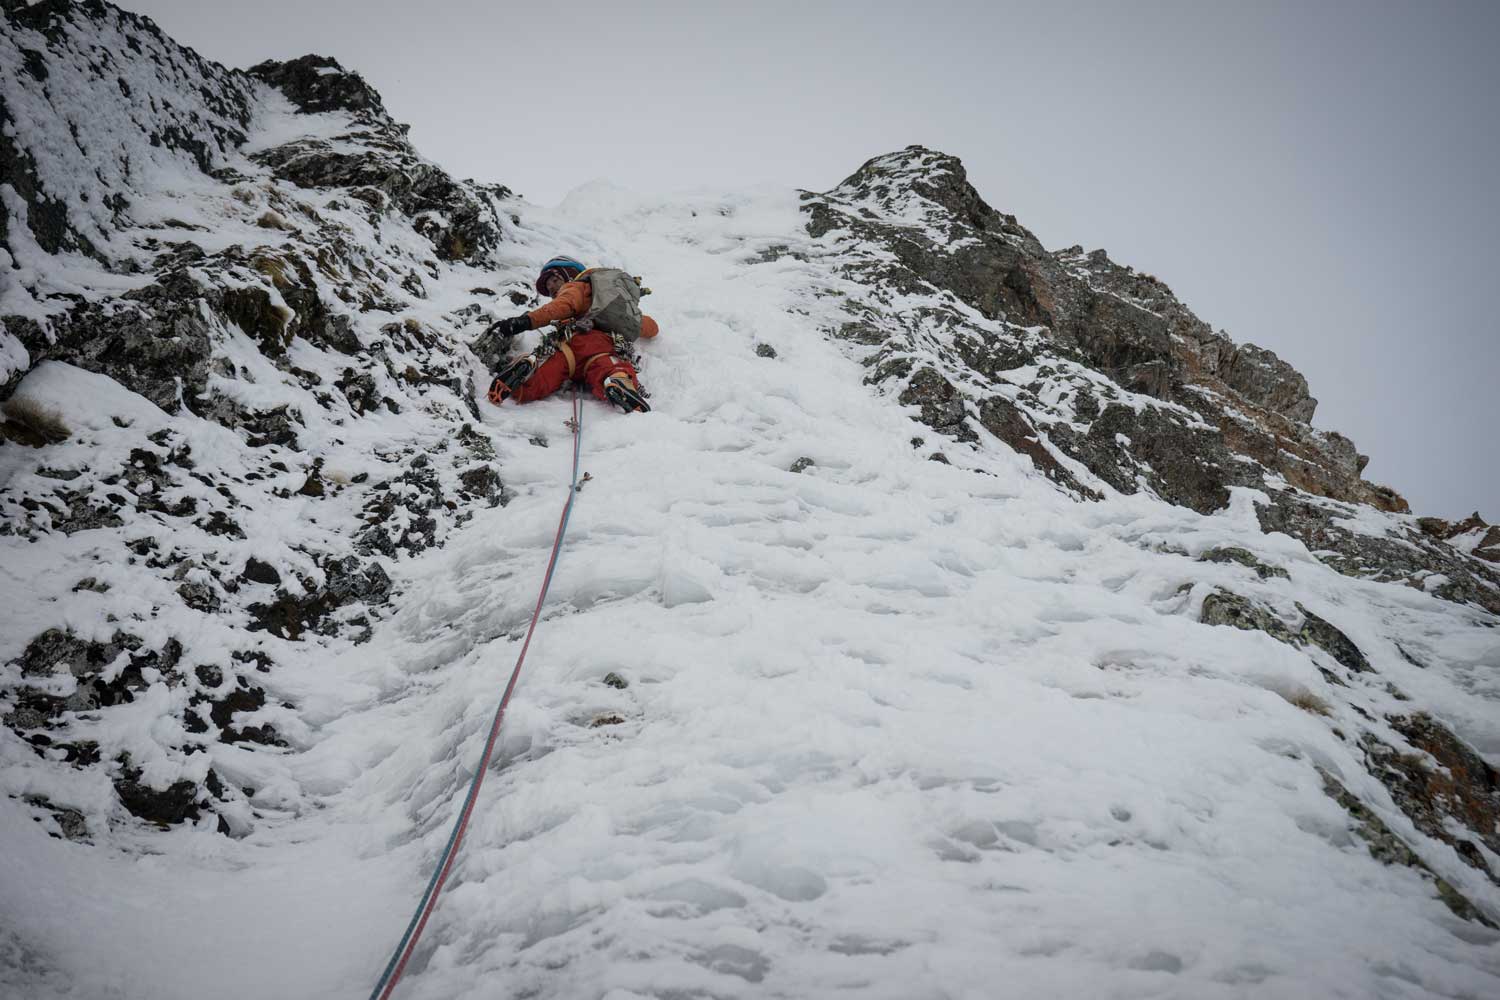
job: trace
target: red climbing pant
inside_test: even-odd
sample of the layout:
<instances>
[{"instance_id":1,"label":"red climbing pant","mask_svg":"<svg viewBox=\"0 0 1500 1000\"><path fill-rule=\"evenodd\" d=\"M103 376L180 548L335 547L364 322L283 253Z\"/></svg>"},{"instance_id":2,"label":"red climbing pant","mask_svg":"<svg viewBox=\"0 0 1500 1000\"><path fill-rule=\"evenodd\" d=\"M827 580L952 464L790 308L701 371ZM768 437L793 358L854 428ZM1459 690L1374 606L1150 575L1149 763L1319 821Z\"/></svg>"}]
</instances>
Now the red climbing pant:
<instances>
[{"instance_id":1,"label":"red climbing pant","mask_svg":"<svg viewBox=\"0 0 1500 1000\"><path fill-rule=\"evenodd\" d=\"M637 373L631 364L613 353L613 341L608 334L595 330L573 336L565 342L511 396L518 405L547 397L571 380L578 380L585 383L598 400L608 401L603 389L603 381L612 374L625 373L638 388Z\"/></svg>"}]
</instances>

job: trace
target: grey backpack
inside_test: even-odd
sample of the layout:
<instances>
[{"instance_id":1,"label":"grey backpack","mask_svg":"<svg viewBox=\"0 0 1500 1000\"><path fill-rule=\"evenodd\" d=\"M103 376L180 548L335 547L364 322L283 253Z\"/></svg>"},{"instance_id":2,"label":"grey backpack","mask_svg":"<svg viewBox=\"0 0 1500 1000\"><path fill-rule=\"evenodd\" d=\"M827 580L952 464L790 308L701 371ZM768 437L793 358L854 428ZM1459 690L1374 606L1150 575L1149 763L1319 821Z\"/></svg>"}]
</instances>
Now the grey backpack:
<instances>
[{"instance_id":1,"label":"grey backpack","mask_svg":"<svg viewBox=\"0 0 1500 1000\"><path fill-rule=\"evenodd\" d=\"M588 280L592 290L591 305L586 317L596 327L632 343L639 339L642 323L642 313L639 302L643 292L639 279L622 270L610 268L598 268L582 273L577 280Z\"/></svg>"}]
</instances>

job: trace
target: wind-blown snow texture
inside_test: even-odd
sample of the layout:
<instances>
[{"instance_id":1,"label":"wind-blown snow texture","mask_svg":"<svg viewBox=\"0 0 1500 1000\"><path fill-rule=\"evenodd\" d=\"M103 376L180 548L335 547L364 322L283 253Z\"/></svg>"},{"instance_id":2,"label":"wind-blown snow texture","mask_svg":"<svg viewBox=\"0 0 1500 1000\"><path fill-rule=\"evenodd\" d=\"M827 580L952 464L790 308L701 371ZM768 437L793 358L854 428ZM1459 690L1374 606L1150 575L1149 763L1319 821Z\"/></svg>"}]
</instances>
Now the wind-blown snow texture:
<instances>
[{"instance_id":1,"label":"wind-blown snow texture","mask_svg":"<svg viewBox=\"0 0 1500 1000\"><path fill-rule=\"evenodd\" d=\"M1497 618L1419 567L1369 578L1266 523L1267 492L1235 484L1212 514L1165 501L1144 472L1129 496L1033 428L1081 385L1144 414L1158 405L1077 360L1017 365L986 381L955 367L954 338L1034 345L1047 331L1015 328L935 287L885 285L862 269L893 251L846 229L809 234L806 197L787 190L645 199L598 182L551 209L440 176L376 107L306 113L265 82L193 61L137 19L95 3L49 39L17 14L0 40L11 143L54 148L32 65L84 92L90 31L160 44L159 58L245 100L243 119L197 118L206 134L244 129L209 160L171 159L142 132L112 126L104 138L159 172L102 177L130 206L101 216L95 187L36 155L34 169L83 242L39 245L15 180L0 181L9 224L0 355L8 432L0 441L0 995L38 998L363 997L375 981L444 843L529 616L564 499L570 460L567 398L498 409L482 403L483 367L466 346L492 319L519 311L535 265L558 251L644 275L663 335L641 348L653 412L628 417L588 401L583 425L584 484L543 620L453 876L398 997L1485 997L1500 994L1494 755L1500 750ZM900 402L917 382L888 383L891 340L847 336L850 320L902 333L904 365L1003 397L1027 417L1007 444L962 396ZM1404 515L1303 496L1338 529L1419 557ZM178 332L164 371L122 362L149 345L80 348L148 319ZM913 198L867 217L953 249L941 207ZM909 150L889 158L895 173L945 165ZM297 70L333 86L358 79L317 61ZM107 41L134 81L150 58ZM1185 406L1163 404L1196 434L1213 432ZM938 436L911 418L952 409Z\"/></svg>"}]
</instances>

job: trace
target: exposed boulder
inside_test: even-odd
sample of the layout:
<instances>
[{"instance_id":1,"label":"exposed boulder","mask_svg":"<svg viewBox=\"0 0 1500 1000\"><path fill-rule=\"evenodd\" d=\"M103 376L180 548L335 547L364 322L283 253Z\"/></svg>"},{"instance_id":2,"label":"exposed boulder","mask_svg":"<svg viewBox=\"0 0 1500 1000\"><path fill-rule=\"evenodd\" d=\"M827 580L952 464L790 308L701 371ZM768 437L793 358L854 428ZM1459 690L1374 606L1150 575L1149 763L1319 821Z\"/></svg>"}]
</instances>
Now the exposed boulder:
<instances>
[{"instance_id":1,"label":"exposed boulder","mask_svg":"<svg viewBox=\"0 0 1500 1000\"><path fill-rule=\"evenodd\" d=\"M1203 602L1200 619L1204 624L1229 626L1243 630L1260 631L1283 643L1300 648L1312 645L1322 650L1352 673L1374 672L1366 656L1343 632L1327 621L1297 604L1303 619L1295 628L1290 627L1271 609L1260 603L1217 587Z\"/></svg>"},{"instance_id":2,"label":"exposed boulder","mask_svg":"<svg viewBox=\"0 0 1500 1000\"><path fill-rule=\"evenodd\" d=\"M1241 547L1223 546L1206 550L1198 557L1199 561L1219 563L1235 563L1254 570L1261 579L1281 578L1288 579L1289 575L1286 569L1264 563L1248 550Z\"/></svg>"},{"instance_id":3,"label":"exposed boulder","mask_svg":"<svg viewBox=\"0 0 1500 1000\"><path fill-rule=\"evenodd\" d=\"M337 61L331 58L310 54L288 61L267 60L250 68L247 74L280 90L303 113L317 113L338 110L357 112L365 111L384 116L386 111L380 96L358 73L345 70Z\"/></svg>"},{"instance_id":4,"label":"exposed boulder","mask_svg":"<svg viewBox=\"0 0 1500 1000\"><path fill-rule=\"evenodd\" d=\"M1324 619L1306 609L1300 603L1296 606L1305 618L1297 631L1300 639L1321 649L1346 668L1354 672L1370 673L1374 671L1368 659L1358 647L1340 630Z\"/></svg>"},{"instance_id":5,"label":"exposed boulder","mask_svg":"<svg viewBox=\"0 0 1500 1000\"><path fill-rule=\"evenodd\" d=\"M119 773L113 783L121 802L130 813L141 819L163 826L169 826L199 817L200 786L196 783L186 779L173 782L163 789L142 780L142 771L132 766L127 755L121 760Z\"/></svg>"},{"instance_id":6,"label":"exposed boulder","mask_svg":"<svg viewBox=\"0 0 1500 1000\"><path fill-rule=\"evenodd\" d=\"M965 441L972 441L978 438L967 424L964 398L947 379L932 368L923 368L914 374L898 398L902 405L918 405L921 409L920 420L940 433Z\"/></svg>"},{"instance_id":7,"label":"exposed boulder","mask_svg":"<svg viewBox=\"0 0 1500 1000\"><path fill-rule=\"evenodd\" d=\"M1254 601L1221 589L1217 589L1204 599L1199 620L1206 625L1227 626L1243 630L1262 632L1281 642L1293 645L1299 645L1298 637L1274 612Z\"/></svg>"}]
</instances>

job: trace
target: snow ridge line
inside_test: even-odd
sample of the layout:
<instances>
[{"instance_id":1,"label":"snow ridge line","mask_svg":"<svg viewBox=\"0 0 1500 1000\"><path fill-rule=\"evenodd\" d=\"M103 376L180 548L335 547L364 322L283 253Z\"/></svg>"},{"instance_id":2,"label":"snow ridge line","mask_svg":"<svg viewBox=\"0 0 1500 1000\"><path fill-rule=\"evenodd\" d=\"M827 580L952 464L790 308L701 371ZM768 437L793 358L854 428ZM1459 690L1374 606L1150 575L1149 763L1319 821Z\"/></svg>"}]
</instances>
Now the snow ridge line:
<instances>
[{"instance_id":1,"label":"snow ridge line","mask_svg":"<svg viewBox=\"0 0 1500 1000\"><path fill-rule=\"evenodd\" d=\"M573 462L568 494L537 601L523 644L491 725L483 753L472 780L462 809L417 909L370 996L370 1000L388 1000L414 951L450 872L494 750L506 708L515 688L552 579L575 500L580 488L578 476L581 447L582 409L576 384L572 396Z\"/></svg>"}]
</instances>

